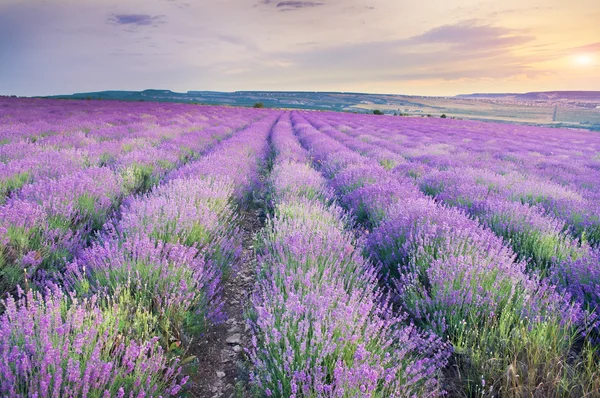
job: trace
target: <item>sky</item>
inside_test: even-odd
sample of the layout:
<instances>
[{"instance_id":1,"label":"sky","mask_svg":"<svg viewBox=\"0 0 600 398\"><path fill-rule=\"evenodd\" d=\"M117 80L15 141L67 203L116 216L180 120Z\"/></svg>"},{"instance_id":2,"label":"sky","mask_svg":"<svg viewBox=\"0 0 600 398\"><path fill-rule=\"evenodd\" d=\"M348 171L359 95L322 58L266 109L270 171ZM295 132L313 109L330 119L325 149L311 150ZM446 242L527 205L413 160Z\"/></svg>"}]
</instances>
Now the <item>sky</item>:
<instances>
[{"instance_id":1,"label":"sky","mask_svg":"<svg viewBox=\"0 0 600 398\"><path fill-rule=\"evenodd\" d=\"M444 96L476 92L516 92L562 90L600 90L600 0L363 0L73 0L0 0L0 94L31 96L109 90L169 89L174 91L203 90L229 91L248 90L341 91Z\"/></svg>"}]
</instances>

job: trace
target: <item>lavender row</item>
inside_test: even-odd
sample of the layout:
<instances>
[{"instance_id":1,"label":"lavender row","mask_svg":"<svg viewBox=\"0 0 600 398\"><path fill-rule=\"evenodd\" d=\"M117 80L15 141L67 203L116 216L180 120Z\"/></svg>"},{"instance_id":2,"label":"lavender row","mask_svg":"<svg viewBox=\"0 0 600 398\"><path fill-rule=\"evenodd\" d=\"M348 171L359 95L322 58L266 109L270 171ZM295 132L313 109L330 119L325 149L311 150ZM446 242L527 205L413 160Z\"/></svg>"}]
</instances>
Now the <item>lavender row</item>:
<instances>
[{"instance_id":1,"label":"lavender row","mask_svg":"<svg viewBox=\"0 0 600 398\"><path fill-rule=\"evenodd\" d=\"M565 136L575 136L577 144L567 150L559 146L568 146L568 140L558 141L552 130L535 131L543 135L545 142L541 147L545 153L533 152L527 146L527 135L518 135L518 139L506 132L499 134L500 127L495 125L485 134L479 130L475 133L465 130L451 131L457 128L451 121L439 131L427 129L425 122L419 131L409 131L401 124L374 124L370 122L353 128L354 123L337 124L345 133L361 140L360 150L381 155L383 160L392 167L399 165L397 171L418 178L450 169L460 175L463 181L473 187L478 185L491 186L496 194L509 200L540 207L553 216L568 222L568 229L581 241L597 245L600 241L600 156L594 154L594 148L600 147L593 135L569 132ZM581 156L582 151L591 151L587 159ZM373 150L373 145L387 149ZM539 140L535 138L535 145L540 149ZM518 162L511 158L519 154ZM512 143L504 147L502 141ZM331 120L335 125L339 121ZM541 161L545 156L549 159Z\"/></svg>"},{"instance_id":2,"label":"lavender row","mask_svg":"<svg viewBox=\"0 0 600 398\"><path fill-rule=\"evenodd\" d=\"M190 341L210 323L220 321L223 317L219 295L221 277L241 251L234 206L239 180L210 169L211 164L203 159L194 162L199 174L175 178L143 195L130 198L122 204L120 220L114 220L105 226L100 240L81 252L67 267L65 278L66 288L75 292L70 299L58 292L48 292L45 298L32 294L16 303L10 297L7 305L8 311L0 320L7 328L0 345L0 355L9 356L5 366L1 370L9 382L2 386L6 392L16 396L53 391L60 395L122 396L151 396L178 395L188 378L181 373L181 366L193 358L182 358ZM266 154L266 138L275 116L268 116L214 148L207 156L216 161L224 161L234 154L255 153L246 157L247 181L251 181ZM14 358L26 358L30 365L23 367ZM65 316L55 311L56 307L69 309ZM55 345L55 341L62 341L62 354ZM40 347L44 350L33 350L28 347ZM237 164L244 169L243 161ZM32 344L20 344L25 340Z\"/></svg>"},{"instance_id":3,"label":"lavender row","mask_svg":"<svg viewBox=\"0 0 600 398\"><path fill-rule=\"evenodd\" d=\"M521 257L529 261L530 268L540 273L542 277L550 276L553 282L571 294L590 311L595 312L600 301L598 290L600 282L596 264L599 257L598 250L590 249L585 243L581 244L572 239L565 232L564 223L544 212L542 208L523 203L514 203L499 195L494 195L495 185L482 187L470 178L468 172L455 173L450 170L439 172L435 175L450 176L455 178L440 179L423 177L420 186L421 190L474 216L485 225L504 238ZM386 149L346 135L331 127L327 122L317 120L314 122L330 135L356 151L370 157L377 159L385 169L392 162L401 164L395 170L400 180L406 180L402 172L398 173L398 169L403 170L403 164L394 153ZM477 176L494 174L480 171Z\"/></svg>"},{"instance_id":4,"label":"lavender row","mask_svg":"<svg viewBox=\"0 0 600 398\"><path fill-rule=\"evenodd\" d=\"M159 172L154 168L144 167L138 164L123 174L108 167L91 167L69 173L56 179L44 179L24 186L4 204L0 206L0 250L3 254L0 261L0 291L3 295L25 279L45 280L47 271L59 269L63 263L87 245L94 232L100 229L111 212L118 207L122 200L130 194L140 190L147 190L160 181L166 170ZM194 147L201 151L206 150L223 138L209 130L198 133L198 141L203 144ZM174 146L172 154L176 155L180 148ZM228 130L223 134L231 134Z\"/></svg>"},{"instance_id":5,"label":"lavender row","mask_svg":"<svg viewBox=\"0 0 600 398\"><path fill-rule=\"evenodd\" d=\"M230 201L234 186L207 179L188 179L174 180L154 190L147 195L135 198L126 202L121 209L122 219L107 225L101 239L82 251L75 260L67 265L65 279L68 290L74 290L80 298L100 293L115 296L125 294L132 302L132 307L142 309L152 316L144 324L144 338L159 336L163 347L168 348L174 343L189 342L193 335L201 333L209 322L222 319L219 295L222 274L241 250L239 241L236 237L236 221ZM126 322L133 325L138 324L137 314Z\"/></svg>"},{"instance_id":6,"label":"lavender row","mask_svg":"<svg viewBox=\"0 0 600 398\"><path fill-rule=\"evenodd\" d=\"M466 165L502 173L518 172L533 178L550 181L580 192L592 200L600 191L600 186L598 177L600 162L600 140L596 134L585 131L543 128L517 125L454 120L399 118L375 118L367 116L337 115L327 115L330 123L341 130L353 130L358 134L376 135L387 142L389 148L398 149L407 159L429 164L437 168L457 167Z\"/></svg>"},{"instance_id":7,"label":"lavender row","mask_svg":"<svg viewBox=\"0 0 600 398\"><path fill-rule=\"evenodd\" d=\"M529 265L535 271L540 271L541 275L550 277L554 283L568 291L591 311L596 311L600 305L600 271L599 267L600 251L589 247L585 242L576 241L566 232L568 228L564 221L545 212L543 208L524 203L507 200L505 196L496 194L493 187L471 181L468 170L449 170L429 174L422 179L419 185L424 192L449 205L462 209L478 219L483 224L510 243L512 247Z\"/></svg>"},{"instance_id":8,"label":"lavender row","mask_svg":"<svg viewBox=\"0 0 600 398\"><path fill-rule=\"evenodd\" d=\"M433 336L420 334L413 326L405 325L403 316L393 316L385 298L376 286L375 272L357 250L352 235L344 229L347 217L339 207L331 203L332 193L326 186L324 179L306 163L306 154L293 134L287 113L273 129L272 142L277 155L269 183L274 214L268 221L256 244L259 258L258 280L250 320L252 343L249 354L253 367L251 381L257 395L283 397L319 396L355 397L424 395L433 397L442 393L438 380L439 369L445 365L448 352L443 344Z\"/></svg>"},{"instance_id":9,"label":"lavender row","mask_svg":"<svg viewBox=\"0 0 600 398\"><path fill-rule=\"evenodd\" d=\"M548 213L539 205L533 205L524 201L513 201L523 194L523 186L516 183L506 184L507 177L485 170L463 168L428 172L418 178L420 190L444 203L460 209L473 216L485 226L489 228L508 242L520 258L528 262L529 271L540 272L543 277L551 277L553 282L573 295L575 299L591 311L596 311L600 303L600 274L597 266L600 255L597 249L591 249L587 244L576 241L566 232L568 229L564 221ZM375 159L383 166L394 165L400 179L404 178L405 163L394 153L384 147L385 141L375 145L342 133L321 122L321 126L331 135L358 152ZM544 184L539 183L535 185L543 192ZM593 224L582 230L593 231ZM563 196L568 197L569 191L563 189Z\"/></svg>"},{"instance_id":10,"label":"lavender row","mask_svg":"<svg viewBox=\"0 0 600 398\"><path fill-rule=\"evenodd\" d=\"M60 146L87 146L91 142L111 141L117 139L154 138L156 132L180 131L219 125L228 125L228 118L253 117L261 113L251 109L204 106L200 107L191 105L171 103L141 103L110 101L105 102L93 101L72 101L0 98L0 146L12 143L43 143Z\"/></svg>"},{"instance_id":11,"label":"lavender row","mask_svg":"<svg viewBox=\"0 0 600 398\"><path fill-rule=\"evenodd\" d=\"M322 121L316 122L322 133L296 113L292 117L295 130L303 144L309 149L344 205L353 211L370 231L366 246L371 258L381 264L383 281L395 297L397 304L406 311L417 324L447 338L454 348L454 358L460 369L459 385L453 387L469 394L493 395L499 390L527 394L542 390L551 395L565 393L574 389L590 392L598 387L595 377L598 371L592 364L565 366L586 323L585 312L558 293L554 287L527 274L524 262L515 262L515 255L499 238L457 209L440 206L419 192L410 179L400 179L377 162L358 155L328 136L337 132Z\"/></svg>"},{"instance_id":12,"label":"lavender row","mask_svg":"<svg viewBox=\"0 0 600 398\"><path fill-rule=\"evenodd\" d=\"M0 144L0 198L18 190L23 185L39 179L49 178L53 179L92 166L108 166L129 179L136 173L148 173L148 178L157 180L158 176L198 152L203 143L202 137L209 138L223 136L236 129L253 115L231 114L223 123L222 112L211 113L188 108L180 108L178 112L164 115L148 114L143 119L133 118L129 114L127 119L113 125L97 124L91 129L84 126L88 123L99 123L100 114L92 117L87 113L71 115L81 124L76 130L59 132L55 134L35 141L29 140ZM122 114L123 110L108 109L112 116ZM47 104L40 110L50 111ZM200 135L196 132L207 129L204 134Z\"/></svg>"},{"instance_id":13,"label":"lavender row","mask_svg":"<svg viewBox=\"0 0 600 398\"><path fill-rule=\"evenodd\" d=\"M448 177L449 190L453 189L452 185L459 185L468 184L474 195L480 194L484 190L488 191L486 195L506 201L518 203L537 208L551 218L556 218L567 223L561 226L562 230L570 233L584 244L588 243L595 246L600 245L600 207L595 199L587 200L578 192L563 186L537 178L533 178L514 173L503 175L485 170L462 167L442 172L432 171L424 175L421 182L423 189L431 189L428 185L438 179ZM446 181L439 180L436 189L442 189Z\"/></svg>"}]
</instances>

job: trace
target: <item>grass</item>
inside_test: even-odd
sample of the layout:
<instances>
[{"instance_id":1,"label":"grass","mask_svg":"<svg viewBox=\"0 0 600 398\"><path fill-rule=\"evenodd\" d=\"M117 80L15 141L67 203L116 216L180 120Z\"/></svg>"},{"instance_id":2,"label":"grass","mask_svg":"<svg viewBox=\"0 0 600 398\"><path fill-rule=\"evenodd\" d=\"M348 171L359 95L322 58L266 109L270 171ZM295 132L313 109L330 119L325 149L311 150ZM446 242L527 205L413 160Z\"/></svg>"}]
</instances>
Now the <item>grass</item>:
<instances>
[{"instance_id":1,"label":"grass","mask_svg":"<svg viewBox=\"0 0 600 398\"><path fill-rule=\"evenodd\" d=\"M126 195L137 192L141 193L150 191L159 181L159 177L154 174L154 166L150 165L142 165L136 163L126 168L122 174L124 182L125 194Z\"/></svg>"},{"instance_id":2,"label":"grass","mask_svg":"<svg viewBox=\"0 0 600 398\"><path fill-rule=\"evenodd\" d=\"M23 173L18 173L7 179L0 181L0 203L2 203L4 198L22 187L27 183L31 181L31 174L28 172L21 172Z\"/></svg>"},{"instance_id":3,"label":"grass","mask_svg":"<svg viewBox=\"0 0 600 398\"><path fill-rule=\"evenodd\" d=\"M512 220L510 215L495 213L479 215L479 218L485 222L483 223L498 235L503 237L506 242L509 242L514 251L518 254L520 258L527 261L530 271L541 271L542 275L547 276L549 268L553 265L569 260L574 260L585 254L583 249L564 232L545 232L530 225L517 225L516 223L523 224L516 220Z\"/></svg>"},{"instance_id":4,"label":"grass","mask_svg":"<svg viewBox=\"0 0 600 398\"><path fill-rule=\"evenodd\" d=\"M381 159L379 162L382 167L387 170L391 170L395 167L397 166L397 162L392 159Z\"/></svg>"},{"instance_id":5,"label":"grass","mask_svg":"<svg viewBox=\"0 0 600 398\"><path fill-rule=\"evenodd\" d=\"M519 302L516 300L495 318L483 327L473 327L470 320L460 323L452 332L450 338L459 358L458 363L462 370L461 375L468 395L474 396L535 397L551 397L594 396L600 392L599 372L597 364L598 357L595 349L588 341L579 355L571 350L576 341L576 328L566 328L561 325L560 319L550 317L547 321L533 323L519 316Z\"/></svg>"},{"instance_id":6,"label":"grass","mask_svg":"<svg viewBox=\"0 0 600 398\"><path fill-rule=\"evenodd\" d=\"M136 256L123 248L123 264L116 263L103 267L87 269L86 277L76 279L73 286L79 297L85 297L97 292L103 292L128 302L124 310L126 315L123 321L125 325L133 325L133 330L140 333L140 337L161 335L161 346L169 348L173 341L181 341L185 333L191 336L199 334L205 329L208 304L203 292L196 289L196 274L193 269L172 259L158 263L152 257Z\"/></svg>"}]
</instances>

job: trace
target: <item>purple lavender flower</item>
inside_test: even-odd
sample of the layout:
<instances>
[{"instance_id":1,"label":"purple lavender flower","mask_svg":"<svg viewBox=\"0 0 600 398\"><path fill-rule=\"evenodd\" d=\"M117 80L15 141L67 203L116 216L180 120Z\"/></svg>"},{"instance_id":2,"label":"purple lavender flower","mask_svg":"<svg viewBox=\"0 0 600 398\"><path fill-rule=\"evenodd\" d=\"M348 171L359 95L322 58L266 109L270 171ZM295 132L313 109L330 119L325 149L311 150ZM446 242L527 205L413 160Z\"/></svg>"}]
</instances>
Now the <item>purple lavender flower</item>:
<instances>
[{"instance_id":1,"label":"purple lavender flower","mask_svg":"<svg viewBox=\"0 0 600 398\"><path fill-rule=\"evenodd\" d=\"M257 242L259 249L259 282L252 300L253 306L250 323L253 344L248 353L254 366L250 379L258 390L268 396L373 396L439 395L441 391L437 378L448 357L447 347L436 338L406 325L404 317L393 316L385 298L376 286L375 271L356 250L354 239L344 228L350 220L338 206L330 204L331 192L318 172L302 163L306 156L295 140L288 121L284 116L274 127L272 139L277 153L270 183L273 194L274 215Z\"/></svg>"},{"instance_id":2,"label":"purple lavender flower","mask_svg":"<svg viewBox=\"0 0 600 398\"><path fill-rule=\"evenodd\" d=\"M83 300L68 296L59 291L47 291L45 296L30 291L19 299L9 297L2 303L6 310L0 317L0 376L2 380L0 391L2 395L15 397L40 396L116 395L120 393L136 394L146 389L154 391L153 396L166 395L182 383L179 367L171 365L155 339L137 340L122 334L118 320L113 317L112 313L119 313L119 302L112 302L108 308L102 308L96 295ZM137 386L134 382L139 379L146 380L147 384Z\"/></svg>"},{"instance_id":3,"label":"purple lavender flower","mask_svg":"<svg viewBox=\"0 0 600 398\"><path fill-rule=\"evenodd\" d=\"M134 302L138 305L169 321L173 330L181 334L189 321L201 328L208 319L219 319L222 302L218 298L220 290L220 271L200 256L197 249L177 244L169 244L142 236L131 237L123 241L106 237L103 241L83 251L75 261L67 266L66 279L76 292L82 296L98 293L106 293L114 295L124 288L130 291ZM191 319L187 318L189 313L195 316Z\"/></svg>"}]
</instances>

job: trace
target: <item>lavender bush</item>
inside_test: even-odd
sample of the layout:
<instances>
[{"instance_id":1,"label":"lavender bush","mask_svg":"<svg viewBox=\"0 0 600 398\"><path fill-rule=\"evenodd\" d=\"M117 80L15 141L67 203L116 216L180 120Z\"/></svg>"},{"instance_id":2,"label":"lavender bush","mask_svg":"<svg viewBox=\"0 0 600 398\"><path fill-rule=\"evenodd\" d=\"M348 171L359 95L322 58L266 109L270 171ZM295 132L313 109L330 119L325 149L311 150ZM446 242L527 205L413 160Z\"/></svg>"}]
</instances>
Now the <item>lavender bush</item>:
<instances>
[{"instance_id":1,"label":"lavender bush","mask_svg":"<svg viewBox=\"0 0 600 398\"><path fill-rule=\"evenodd\" d=\"M18 298L9 297L4 303L5 312L0 318L0 357L3 361L0 365L0 393L5 396L17 397L44 396L87 396L98 397L140 395L155 397L177 395L187 378L180 376L180 369L177 362L170 363L155 339L139 340L129 338L119 325L120 320L114 317L120 303L113 301L101 306L97 296L82 300L65 295L59 291L47 291L44 299L41 294L30 292Z\"/></svg>"},{"instance_id":2,"label":"lavender bush","mask_svg":"<svg viewBox=\"0 0 600 398\"><path fill-rule=\"evenodd\" d=\"M102 242L87 249L72 263L68 265L68 278L72 287L79 296L87 296L91 293L104 293L112 295L125 288L129 290L134 304L147 309L151 313L159 317L161 330L166 333L165 342L173 338L180 341L184 330L192 330L198 332L205 328L206 320L219 318L220 312L220 302L218 298L220 277L217 269L198 255L197 249L177 244L168 244L145 237L135 237L122 241L106 237Z\"/></svg>"}]
</instances>

